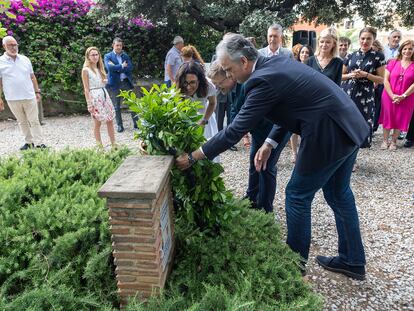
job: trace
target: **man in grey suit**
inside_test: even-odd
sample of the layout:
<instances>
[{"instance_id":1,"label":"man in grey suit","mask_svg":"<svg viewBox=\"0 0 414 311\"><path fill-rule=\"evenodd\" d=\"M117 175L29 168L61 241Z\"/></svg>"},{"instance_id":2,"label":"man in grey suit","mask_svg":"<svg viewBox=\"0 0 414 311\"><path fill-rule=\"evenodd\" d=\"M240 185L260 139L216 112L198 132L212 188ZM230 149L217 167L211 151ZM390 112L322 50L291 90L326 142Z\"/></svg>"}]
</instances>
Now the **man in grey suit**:
<instances>
[{"instance_id":1,"label":"man in grey suit","mask_svg":"<svg viewBox=\"0 0 414 311\"><path fill-rule=\"evenodd\" d=\"M294 58L292 53L289 49L285 48L282 47L283 31L283 29L281 25L277 24L272 24L268 29L267 34L267 38L268 46L258 50L260 55L266 57L270 57L278 55L283 56Z\"/></svg>"},{"instance_id":2,"label":"man in grey suit","mask_svg":"<svg viewBox=\"0 0 414 311\"><path fill-rule=\"evenodd\" d=\"M267 139L255 155L255 166L258 171L266 169L267 160L271 152L282 140L287 131L300 135L302 139L296 163L286 190L287 243L292 250L299 253L306 262L308 258L311 239L311 206L315 193L321 188L327 202L334 214L338 236L338 257L317 256L316 260L323 268L360 280L365 279L365 255L360 232L358 215L350 182L353 167L359 147L368 136L369 128L353 102L333 81L313 69L287 57L274 57L268 58L260 56L252 44L241 35L234 35L222 40L217 47L217 56L227 75L241 83L245 83L245 102L236 118L226 129L219 132L200 148L188 154L181 154L176 161L178 169L186 169L199 160L205 158L212 159L235 143L264 118L275 124Z\"/></svg>"}]
</instances>

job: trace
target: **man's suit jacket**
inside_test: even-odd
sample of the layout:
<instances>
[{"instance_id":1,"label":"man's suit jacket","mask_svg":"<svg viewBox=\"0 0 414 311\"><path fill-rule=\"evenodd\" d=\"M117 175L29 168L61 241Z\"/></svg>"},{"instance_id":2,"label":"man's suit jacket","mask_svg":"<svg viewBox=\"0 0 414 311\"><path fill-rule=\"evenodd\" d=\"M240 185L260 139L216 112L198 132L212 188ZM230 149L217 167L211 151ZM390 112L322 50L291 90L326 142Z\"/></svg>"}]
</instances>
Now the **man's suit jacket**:
<instances>
[{"instance_id":1,"label":"man's suit jacket","mask_svg":"<svg viewBox=\"0 0 414 311\"><path fill-rule=\"evenodd\" d=\"M289 49L282 47L280 47L278 56L284 56L288 57L293 58L293 53ZM267 52L268 46L267 46L263 48L258 50L259 54L262 56L267 57Z\"/></svg>"},{"instance_id":2,"label":"man's suit jacket","mask_svg":"<svg viewBox=\"0 0 414 311\"><path fill-rule=\"evenodd\" d=\"M280 143L287 131L301 135L301 142L296 167L302 174L314 173L351 153L356 147L361 145L369 133L369 127L354 103L336 84L324 75L301 63L285 57L259 57L254 71L245 83L246 100L239 113L231 124L225 129L209 140L202 148L207 158L212 159L236 143L264 117L278 126L274 127L268 137Z\"/></svg>"},{"instance_id":3,"label":"man's suit jacket","mask_svg":"<svg viewBox=\"0 0 414 311\"><path fill-rule=\"evenodd\" d=\"M121 64L119 63L115 53L113 51L104 55L104 63L106 70L108 74L108 82L106 86L107 88L112 90L116 90L120 88L121 81L120 77L123 72L128 80L131 85L131 89L133 87L133 83L132 74L133 65L131 59L126 53L122 52L121 57L122 61ZM122 67L122 63L125 61L129 64L126 68Z\"/></svg>"}]
</instances>

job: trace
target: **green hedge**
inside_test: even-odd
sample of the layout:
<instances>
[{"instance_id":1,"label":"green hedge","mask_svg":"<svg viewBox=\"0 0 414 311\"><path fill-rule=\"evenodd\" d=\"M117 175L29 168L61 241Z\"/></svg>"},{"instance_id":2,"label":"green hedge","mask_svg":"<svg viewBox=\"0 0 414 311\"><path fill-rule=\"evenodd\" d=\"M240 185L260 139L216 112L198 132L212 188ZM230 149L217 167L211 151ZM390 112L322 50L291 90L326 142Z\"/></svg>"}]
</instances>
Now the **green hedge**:
<instances>
[{"instance_id":1,"label":"green hedge","mask_svg":"<svg viewBox=\"0 0 414 311\"><path fill-rule=\"evenodd\" d=\"M0 15L0 22L7 24L19 43L20 52L30 58L42 90L44 99L56 101L68 101L77 107L85 107L81 77L81 71L84 61L85 49L90 46L97 46L103 54L110 52L113 38L117 35L124 40L126 52L130 55L135 66L133 73L134 77L151 77L164 79L164 62L166 53L172 46L171 41L176 34L182 35L187 43L191 43L198 47L206 60L210 60L221 34L215 31L202 28L194 23L183 25L158 25L154 28L146 28L132 24L122 19L116 19L99 24L95 15L89 14L82 16L70 21L66 18L50 17L40 14L26 15L24 23L15 23L7 21L8 17Z\"/></svg>"},{"instance_id":2,"label":"green hedge","mask_svg":"<svg viewBox=\"0 0 414 311\"><path fill-rule=\"evenodd\" d=\"M61 152L35 151L26 152L19 158L0 159L0 254L0 310L65 310L116 310L118 305L108 222L108 213L103 200L98 197L96 192L129 153L128 149L107 153L86 150ZM247 209L244 202L236 201L230 206L239 212L232 222L223 226L218 236L194 230L194 226L178 215L176 225L176 255L172 274L161 297L153 299L146 305L134 301L128 306L129 310L320 310L321 298L313 293L308 285L303 282L298 267L299 258L282 241L281 234L272 217L257 211Z\"/></svg>"}]
</instances>

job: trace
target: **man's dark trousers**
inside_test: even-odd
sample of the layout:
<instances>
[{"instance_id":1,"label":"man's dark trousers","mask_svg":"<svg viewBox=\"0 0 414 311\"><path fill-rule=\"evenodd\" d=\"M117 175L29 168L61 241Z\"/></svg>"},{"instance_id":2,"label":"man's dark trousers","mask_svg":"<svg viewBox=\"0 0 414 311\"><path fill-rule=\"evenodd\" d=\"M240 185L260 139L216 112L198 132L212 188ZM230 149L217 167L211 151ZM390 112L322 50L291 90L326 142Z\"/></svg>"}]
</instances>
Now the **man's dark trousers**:
<instances>
[{"instance_id":1,"label":"man's dark trousers","mask_svg":"<svg viewBox=\"0 0 414 311\"><path fill-rule=\"evenodd\" d=\"M295 167L286 189L286 214L288 231L287 242L291 249L298 253L306 260L308 259L311 236L311 204L315 194L320 188L322 188L325 199L333 211L336 223L338 236L338 252L341 259L344 263L353 266L361 266L366 264L365 255L359 228L359 221L354 197L350 185L352 170L359 149L356 147L352 153L322 169L315 173L307 174L299 174Z\"/></svg>"},{"instance_id":2,"label":"man's dark trousers","mask_svg":"<svg viewBox=\"0 0 414 311\"><path fill-rule=\"evenodd\" d=\"M282 151L292 134L287 133L280 144L276 148L272 150L268 160L266 170L259 172L256 171L254 163L254 158L257 151L263 144L274 124L264 120L261 125L251 131L252 136L252 140L250 148L250 159L249 174L248 187L246 194L250 201L256 203L257 207L264 210L269 213L273 212L273 202L276 190L276 181L277 169L276 165Z\"/></svg>"},{"instance_id":3,"label":"man's dark trousers","mask_svg":"<svg viewBox=\"0 0 414 311\"><path fill-rule=\"evenodd\" d=\"M118 89L110 89L109 92L114 108L117 126L123 128L123 124L121 112L121 106L122 98L117 96L120 94L121 90L130 90L134 89L130 82L126 79L125 79L121 81L120 86ZM138 128L137 127L138 116L133 112L131 112L134 128Z\"/></svg>"}]
</instances>

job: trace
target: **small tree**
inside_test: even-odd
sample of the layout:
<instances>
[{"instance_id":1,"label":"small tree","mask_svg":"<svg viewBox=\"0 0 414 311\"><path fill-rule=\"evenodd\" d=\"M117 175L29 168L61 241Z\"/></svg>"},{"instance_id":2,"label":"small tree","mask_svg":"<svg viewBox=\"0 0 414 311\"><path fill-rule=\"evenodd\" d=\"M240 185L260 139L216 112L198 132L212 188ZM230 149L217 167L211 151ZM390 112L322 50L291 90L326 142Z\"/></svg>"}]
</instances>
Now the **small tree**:
<instances>
[{"instance_id":1,"label":"small tree","mask_svg":"<svg viewBox=\"0 0 414 311\"><path fill-rule=\"evenodd\" d=\"M200 146L205 140L202 127L197 122L203 117L197 113L201 102L194 102L185 98L174 86L168 89L166 85L159 86L154 85L150 91L143 88L143 97L139 98L132 92L122 92L122 96L129 105L131 110L139 115L137 139L142 140L149 155L178 155L184 152L189 152ZM185 217L188 221L203 229L218 229L225 222L230 221L235 212L231 206L234 201L233 196L225 187L224 182L220 175L223 171L222 166L206 159L197 162L189 169L183 172L176 168L172 168L172 185L178 209L178 217Z\"/></svg>"}]
</instances>

